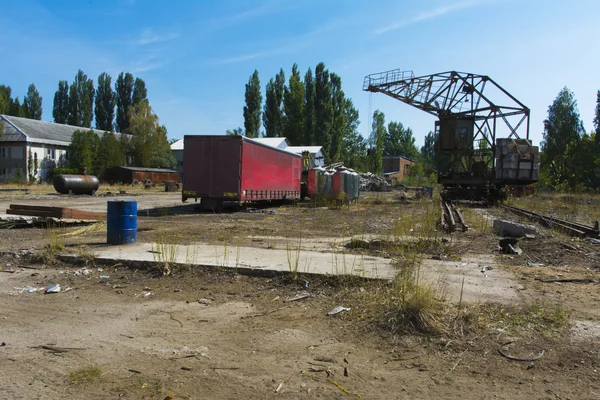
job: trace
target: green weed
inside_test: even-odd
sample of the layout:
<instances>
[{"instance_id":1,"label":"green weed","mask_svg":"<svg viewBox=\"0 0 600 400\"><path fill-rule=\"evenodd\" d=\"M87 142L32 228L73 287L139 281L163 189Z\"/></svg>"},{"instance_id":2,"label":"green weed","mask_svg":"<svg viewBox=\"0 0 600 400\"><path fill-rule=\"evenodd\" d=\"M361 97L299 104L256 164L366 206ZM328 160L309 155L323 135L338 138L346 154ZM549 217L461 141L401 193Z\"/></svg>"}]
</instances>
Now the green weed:
<instances>
[{"instance_id":1,"label":"green weed","mask_svg":"<svg viewBox=\"0 0 600 400\"><path fill-rule=\"evenodd\" d=\"M75 384L90 383L98 379L102 373L102 368L97 365L90 365L92 366L85 367L69 373L68 376L69 381Z\"/></svg>"}]
</instances>

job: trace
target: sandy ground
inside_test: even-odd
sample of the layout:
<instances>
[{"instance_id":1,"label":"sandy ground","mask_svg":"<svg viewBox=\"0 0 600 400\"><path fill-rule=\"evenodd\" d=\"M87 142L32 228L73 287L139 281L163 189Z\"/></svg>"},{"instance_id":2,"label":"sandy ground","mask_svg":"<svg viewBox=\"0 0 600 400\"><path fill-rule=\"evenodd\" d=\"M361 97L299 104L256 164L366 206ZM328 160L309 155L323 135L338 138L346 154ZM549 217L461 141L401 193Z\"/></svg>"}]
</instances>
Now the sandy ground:
<instances>
[{"instance_id":1,"label":"sandy ground","mask_svg":"<svg viewBox=\"0 0 600 400\"><path fill-rule=\"evenodd\" d=\"M118 266L50 264L30 258L43 252L49 233L43 229L0 230L1 269L17 272L0 274L0 399L59 398L207 398L230 399L299 398L438 399L595 399L600 397L598 374L600 347L598 271L598 247L545 231L534 241L522 243L523 256L506 256L496 253L497 240L476 211L472 213L472 232L452 235L449 248L430 248L424 251L421 269L431 281L447 289L447 301L457 303L456 288L465 280L462 300L470 307L490 303L501 310L492 324L459 332L451 330L432 335L390 332L363 317L365 295L376 288L368 281L278 277L246 277L224 268L180 268L170 276ZM180 235L177 245L234 243L265 251L274 250L291 237L301 237L306 251L358 253L343 246L341 239L357 235L373 240L399 235L400 216L428 206L420 203L391 203L362 205L350 210L309 210L292 206L280 207L276 215L244 213L171 215L168 211L139 219L139 242L154 243L162 235ZM568 326L545 330L534 329L525 323L509 324L511 307L540 301L562 304L572 320ZM104 247L105 232L93 231L64 238L66 247L91 252ZM166 208L178 201L171 194L152 194L139 202ZM510 341L509 354L527 358L544 351L543 358L534 362L511 361L498 353L498 346ZM100 206L106 199L75 199L62 199L59 204L76 208ZM547 278L584 278L595 280L594 284L544 283ZM28 293L24 288L45 288L58 282L64 290L58 294ZM100 375L86 382L72 374L99 365ZM366 251L369 256L392 260L396 257L383 250ZM336 315L326 314L339 304L352 309ZM498 210L484 210L485 215L511 217ZM481 264L493 267L481 273Z\"/></svg>"}]
</instances>

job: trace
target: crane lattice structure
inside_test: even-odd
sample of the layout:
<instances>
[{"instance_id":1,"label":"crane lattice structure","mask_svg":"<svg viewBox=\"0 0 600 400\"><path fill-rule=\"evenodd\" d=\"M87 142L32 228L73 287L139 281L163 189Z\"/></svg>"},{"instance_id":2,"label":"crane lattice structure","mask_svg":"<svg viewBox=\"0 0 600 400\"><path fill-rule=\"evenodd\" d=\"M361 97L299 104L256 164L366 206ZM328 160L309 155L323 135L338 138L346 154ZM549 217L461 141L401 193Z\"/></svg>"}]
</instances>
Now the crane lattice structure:
<instances>
[{"instance_id":1,"label":"crane lattice structure","mask_svg":"<svg viewBox=\"0 0 600 400\"><path fill-rule=\"evenodd\" d=\"M495 149L495 139L498 128L497 120L503 121L508 131L507 138L522 139L529 139L529 120L530 110L488 76L475 74L452 71L416 77L412 71L403 71L396 69L390 71L368 75L364 79L363 90L371 92L380 92L424 111L437 117L442 121L449 119L465 119L474 121L474 140L486 140L491 149Z\"/></svg>"}]
</instances>

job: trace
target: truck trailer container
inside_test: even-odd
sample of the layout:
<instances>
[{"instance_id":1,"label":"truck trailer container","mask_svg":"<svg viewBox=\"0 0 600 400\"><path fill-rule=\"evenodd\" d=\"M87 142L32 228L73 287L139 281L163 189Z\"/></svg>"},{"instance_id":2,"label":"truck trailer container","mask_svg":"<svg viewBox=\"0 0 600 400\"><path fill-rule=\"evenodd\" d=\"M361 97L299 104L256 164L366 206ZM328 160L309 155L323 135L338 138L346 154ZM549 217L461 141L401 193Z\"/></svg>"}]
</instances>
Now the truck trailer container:
<instances>
[{"instance_id":1,"label":"truck trailer container","mask_svg":"<svg viewBox=\"0 0 600 400\"><path fill-rule=\"evenodd\" d=\"M200 199L202 206L206 209L222 210L223 201L238 201L236 202L293 199L300 199L302 164L302 156L297 154L263 144L243 136L208 136L186 135L184 139L184 168L185 172L183 180L182 201L186 202L189 198Z\"/></svg>"}]
</instances>

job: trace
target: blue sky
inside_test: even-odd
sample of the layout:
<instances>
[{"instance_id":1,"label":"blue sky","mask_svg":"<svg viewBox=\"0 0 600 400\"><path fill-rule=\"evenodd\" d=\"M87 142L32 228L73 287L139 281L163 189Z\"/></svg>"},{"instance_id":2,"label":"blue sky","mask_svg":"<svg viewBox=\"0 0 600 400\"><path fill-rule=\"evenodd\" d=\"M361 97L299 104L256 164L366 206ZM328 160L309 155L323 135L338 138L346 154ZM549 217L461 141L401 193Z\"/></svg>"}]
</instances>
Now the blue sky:
<instances>
[{"instance_id":1,"label":"blue sky","mask_svg":"<svg viewBox=\"0 0 600 400\"><path fill-rule=\"evenodd\" d=\"M0 1L0 25L2 29L2 53L0 65L0 84L10 85L21 100L31 82L35 83L43 98L43 120L52 121L52 103L59 79L72 81L79 68L95 81L101 72L106 71L115 79L119 72L127 71L146 80L150 103L173 139L188 134L219 134L243 124L244 86L255 68L259 71L262 86L283 67L287 78L295 61L302 72L322 61L342 78L343 88L360 112L362 134L368 136L370 116L375 109L383 110L387 120L399 121L412 128L420 146L426 133L433 128L434 117L383 95L362 92L364 75L399 68L423 75L452 70L489 75L531 109L531 139L539 143L548 107L564 85L575 93L586 131L591 131L597 91L600 87L600 22L600 2L596 0L434 0L356 1L352 0L192 1L97 0L81 1Z\"/></svg>"}]
</instances>

